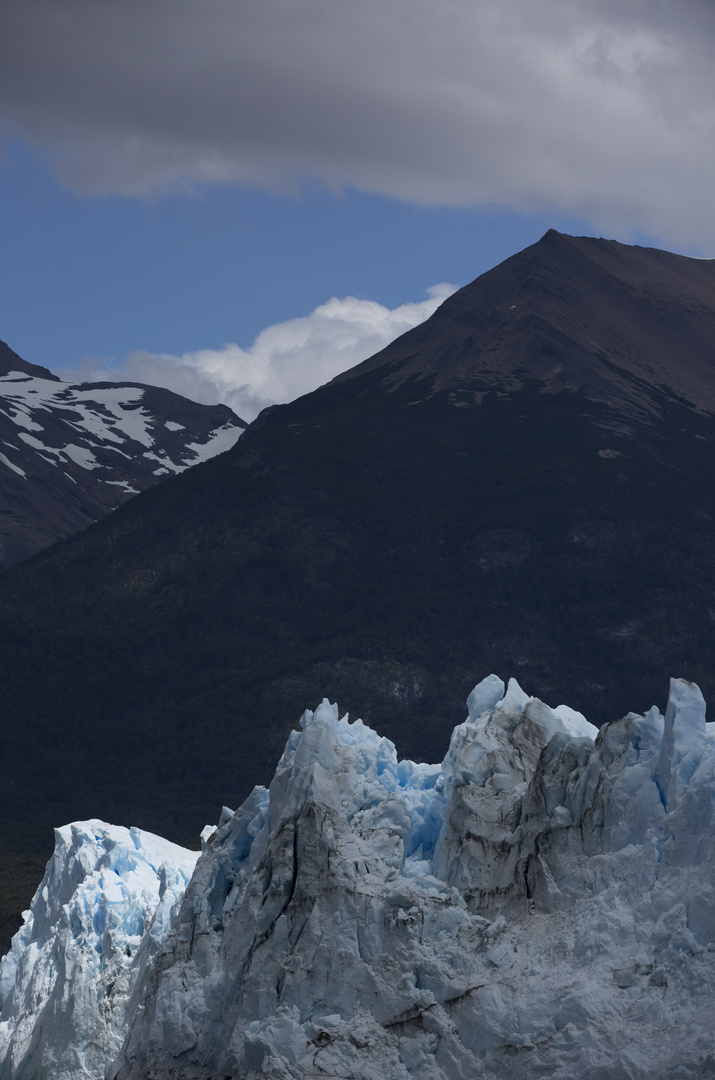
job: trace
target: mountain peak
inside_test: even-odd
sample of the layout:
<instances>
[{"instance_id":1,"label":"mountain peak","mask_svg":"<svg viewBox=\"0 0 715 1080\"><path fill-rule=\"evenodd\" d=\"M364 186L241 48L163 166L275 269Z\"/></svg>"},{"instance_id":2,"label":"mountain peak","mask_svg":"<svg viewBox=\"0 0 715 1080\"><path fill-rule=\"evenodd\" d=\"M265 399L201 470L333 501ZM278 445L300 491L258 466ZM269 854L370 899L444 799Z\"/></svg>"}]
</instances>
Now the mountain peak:
<instances>
[{"instance_id":1,"label":"mountain peak","mask_svg":"<svg viewBox=\"0 0 715 1080\"><path fill-rule=\"evenodd\" d=\"M0 341L0 560L9 567L58 539L88 526L140 491L234 445L245 425L226 405L202 406L167 390L128 382L67 384L45 368L25 362L7 344Z\"/></svg>"},{"instance_id":2,"label":"mountain peak","mask_svg":"<svg viewBox=\"0 0 715 1080\"><path fill-rule=\"evenodd\" d=\"M49 381L60 382L59 378L46 368L38 365L32 364L24 360L4 341L0 340L0 376L5 376L17 372L37 378L45 379Z\"/></svg>"},{"instance_id":3,"label":"mountain peak","mask_svg":"<svg viewBox=\"0 0 715 1080\"><path fill-rule=\"evenodd\" d=\"M581 390L590 398L613 407L621 414L645 416L662 406L662 396L686 402L700 411L715 414L715 260L703 260L599 238L570 236L550 229L540 240L484 274L446 300L429 320L335 381L341 382L378 369L387 390L413 379L426 380L427 392L471 391L473 404L479 404L486 393L508 394L535 380L545 392Z\"/></svg>"}]
</instances>

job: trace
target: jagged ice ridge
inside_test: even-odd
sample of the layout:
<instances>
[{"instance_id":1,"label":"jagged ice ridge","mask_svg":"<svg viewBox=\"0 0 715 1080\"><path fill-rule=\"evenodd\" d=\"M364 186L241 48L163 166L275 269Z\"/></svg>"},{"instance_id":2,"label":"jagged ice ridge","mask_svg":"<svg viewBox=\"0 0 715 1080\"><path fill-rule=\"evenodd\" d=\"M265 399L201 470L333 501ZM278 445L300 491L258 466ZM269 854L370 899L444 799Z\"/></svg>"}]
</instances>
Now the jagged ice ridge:
<instances>
[{"instance_id":1,"label":"jagged ice ridge","mask_svg":"<svg viewBox=\"0 0 715 1080\"><path fill-rule=\"evenodd\" d=\"M133 1021L107 1076L110 1080L227 1077L465 1080L548 1076L560 1080L715 1077L715 726L705 722L705 703L695 685L672 679L667 714L628 715L597 732L579 713L547 705L490 675L468 697L469 719L456 728L442 766L398 761L393 744L359 722L351 723L326 701L292 733L269 790L258 787L235 814L225 811L205 847L181 902L153 938L153 952L126 977ZM3 964L3 1031L40 1024L44 1012L14 985L30 947L32 914ZM71 1060L66 1027L44 1027L57 1061ZM102 987L79 996L94 1012L81 1029L88 1031L103 1007ZM6 1054L0 1076L38 1078L49 1074L10 1063ZM62 1080L95 1074L65 1068L51 1073ZM35 931L36 949L46 949L48 938ZM117 1025L104 1061L115 1056ZM77 948L69 935L55 949Z\"/></svg>"},{"instance_id":2,"label":"jagged ice ridge","mask_svg":"<svg viewBox=\"0 0 715 1080\"><path fill-rule=\"evenodd\" d=\"M55 829L55 850L24 921L0 967L0 1078L103 1078L107 1064L118 1051L136 1007L141 977L168 931L170 921L191 877L198 855L144 831L109 825L95 819Z\"/></svg>"}]
</instances>

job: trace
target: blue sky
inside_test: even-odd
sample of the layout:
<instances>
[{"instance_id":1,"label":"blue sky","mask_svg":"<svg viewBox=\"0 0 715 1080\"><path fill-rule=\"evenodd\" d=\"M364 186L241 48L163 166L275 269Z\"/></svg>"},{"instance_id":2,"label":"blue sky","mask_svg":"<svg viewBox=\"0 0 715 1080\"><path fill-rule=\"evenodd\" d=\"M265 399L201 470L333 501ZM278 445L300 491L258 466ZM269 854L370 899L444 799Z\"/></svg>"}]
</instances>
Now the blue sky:
<instances>
[{"instance_id":1,"label":"blue sky","mask_svg":"<svg viewBox=\"0 0 715 1080\"><path fill-rule=\"evenodd\" d=\"M337 195L313 185L298 195L276 195L251 188L207 187L192 195L142 199L111 195L77 195L63 188L38 158L17 144L10 148L10 162L0 174L0 231L3 237L0 335L27 360L58 370L77 366L85 356L122 359L131 350L177 353L234 342L246 347L265 326L306 314L331 297L349 295L375 300L391 308L424 298L426 289L440 281L462 285L536 239L553 225L566 231L592 232L588 223L552 213L536 215L417 207L406 202L348 190Z\"/></svg>"},{"instance_id":2,"label":"blue sky","mask_svg":"<svg viewBox=\"0 0 715 1080\"><path fill-rule=\"evenodd\" d=\"M7 0L0 49L0 133L4 136L0 188L0 336L26 359L58 371L159 381L203 400L222 398L245 412L307 388L358 361L433 308L447 288L427 299L430 286L462 285L554 227L567 232L602 235L706 256L715 250L715 219L710 210L715 170L715 82L711 60L715 26L711 7L693 0L655 5L637 0L356 0L348 6L322 0L266 0L243 5L234 0L62 0Z\"/></svg>"}]
</instances>

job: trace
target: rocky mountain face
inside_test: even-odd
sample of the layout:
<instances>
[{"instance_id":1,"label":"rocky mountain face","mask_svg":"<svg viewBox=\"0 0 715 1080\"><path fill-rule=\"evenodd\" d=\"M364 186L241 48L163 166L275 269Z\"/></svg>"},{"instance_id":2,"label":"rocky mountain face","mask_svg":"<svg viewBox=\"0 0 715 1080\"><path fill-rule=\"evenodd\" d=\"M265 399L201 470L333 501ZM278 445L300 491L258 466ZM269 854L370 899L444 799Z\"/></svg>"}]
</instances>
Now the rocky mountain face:
<instances>
[{"instance_id":1,"label":"rocky mountain face","mask_svg":"<svg viewBox=\"0 0 715 1080\"><path fill-rule=\"evenodd\" d=\"M66 384L46 369L27 363L0 341L0 563L9 567L39 550L94 523L136 494L164 478L232 447L246 425L226 406L202 406L164 389L128 383L100 383Z\"/></svg>"},{"instance_id":2,"label":"rocky mountain face","mask_svg":"<svg viewBox=\"0 0 715 1080\"><path fill-rule=\"evenodd\" d=\"M715 414L715 345L715 261L687 258L664 251L626 245L602 239L570 237L551 230L538 243L491 270L453 296L429 321L337 379L339 383L378 370L385 390L403 386L410 380L430 379L432 390L452 392L455 405L481 402L490 392L508 396L537 380L542 391L552 394L573 390L607 406L624 420L647 421L662 414L661 393L665 399L684 402L704 414Z\"/></svg>"},{"instance_id":3,"label":"rocky mountain face","mask_svg":"<svg viewBox=\"0 0 715 1080\"><path fill-rule=\"evenodd\" d=\"M350 373L289 405L267 409L230 451L145 491L90 528L0 578L0 637L6 778L0 789L0 871L12 876L4 889L6 918L27 906L57 822L100 816L188 843L212 814L216 800L237 806L258 781L268 782L295 715L326 694L344 710L357 710L413 760L441 761L473 676L512 669L542 701L566 700L597 724L662 701L663 670L699 683L706 697L715 697L715 412L710 374L715 333L715 271L712 263L606 241L551 234L456 293L426 322Z\"/></svg>"}]
</instances>

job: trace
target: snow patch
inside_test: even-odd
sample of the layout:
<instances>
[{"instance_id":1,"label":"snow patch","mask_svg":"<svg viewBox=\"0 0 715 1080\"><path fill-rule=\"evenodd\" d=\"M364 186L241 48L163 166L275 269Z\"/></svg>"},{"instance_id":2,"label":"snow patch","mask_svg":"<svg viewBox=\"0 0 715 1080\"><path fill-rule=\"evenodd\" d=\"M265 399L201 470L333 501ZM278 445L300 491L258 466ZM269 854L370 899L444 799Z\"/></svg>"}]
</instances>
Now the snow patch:
<instances>
[{"instance_id":1,"label":"snow patch","mask_svg":"<svg viewBox=\"0 0 715 1080\"><path fill-rule=\"evenodd\" d=\"M92 452L87 448L81 447L74 444L68 444L61 450L65 455L81 467L87 470L91 470L102 467Z\"/></svg>"},{"instance_id":2,"label":"snow patch","mask_svg":"<svg viewBox=\"0 0 715 1080\"><path fill-rule=\"evenodd\" d=\"M4 454L0 452L0 461L17 474L26 479L26 474L24 470L18 466L12 463Z\"/></svg>"},{"instance_id":3,"label":"snow patch","mask_svg":"<svg viewBox=\"0 0 715 1080\"><path fill-rule=\"evenodd\" d=\"M191 452L191 457L183 459L186 466L193 465L211 458L232 448L236 443L242 432L241 428L227 424L211 432L206 443L191 443L187 445L186 449Z\"/></svg>"}]
</instances>

